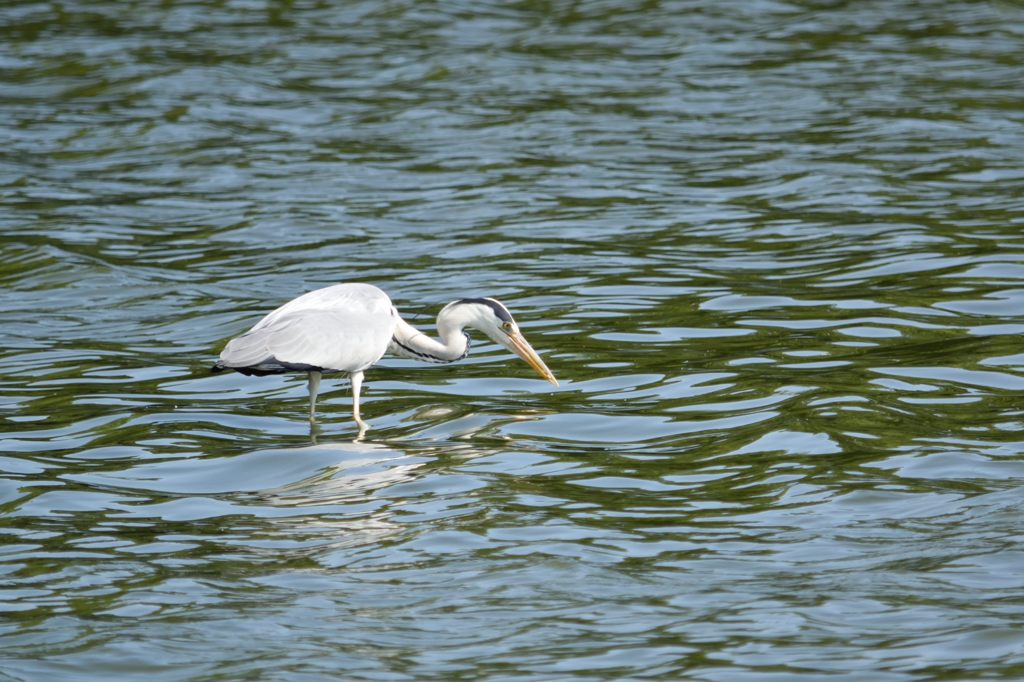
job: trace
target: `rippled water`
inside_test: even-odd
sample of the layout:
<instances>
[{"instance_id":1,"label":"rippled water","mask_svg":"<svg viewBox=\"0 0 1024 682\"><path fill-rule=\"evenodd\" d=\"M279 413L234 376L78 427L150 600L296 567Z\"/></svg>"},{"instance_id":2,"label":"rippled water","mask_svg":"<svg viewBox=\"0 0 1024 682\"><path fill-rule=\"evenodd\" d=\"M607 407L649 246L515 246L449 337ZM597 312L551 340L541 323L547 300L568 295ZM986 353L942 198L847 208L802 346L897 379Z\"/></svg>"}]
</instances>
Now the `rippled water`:
<instances>
[{"instance_id":1,"label":"rippled water","mask_svg":"<svg viewBox=\"0 0 1024 682\"><path fill-rule=\"evenodd\" d=\"M1024 678L1024 560L1021 481L1024 476L1024 112L1020 97L1024 8L1018 2L659 2L611 3L227 2L122 3L96 1L5 4L0 10L0 321L3 361L0 367L0 680L463 679L923 680ZM309 432L303 379L208 374L221 345L279 303L316 286L354 280L375 282L421 327L450 299L487 294L505 301L563 384L556 389L480 338L467 362L441 368L392 359L368 373L363 412L374 428L356 443L345 382L325 382L319 432Z\"/></svg>"}]
</instances>

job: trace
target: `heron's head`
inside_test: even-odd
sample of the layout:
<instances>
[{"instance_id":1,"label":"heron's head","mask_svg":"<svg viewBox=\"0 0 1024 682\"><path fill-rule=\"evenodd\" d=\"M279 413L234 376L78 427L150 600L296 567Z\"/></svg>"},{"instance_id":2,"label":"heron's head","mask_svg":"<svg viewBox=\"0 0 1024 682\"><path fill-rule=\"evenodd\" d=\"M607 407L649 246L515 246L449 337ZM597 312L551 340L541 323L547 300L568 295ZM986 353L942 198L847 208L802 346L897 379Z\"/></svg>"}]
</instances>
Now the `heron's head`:
<instances>
[{"instance_id":1,"label":"heron's head","mask_svg":"<svg viewBox=\"0 0 1024 682\"><path fill-rule=\"evenodd\" d=\"M467 327L479 330L495 342L513 352L525 361L542 377L554 385L558 385L556 378L536 352L526 340L506 307L497 300L490 298L470 298L452 302L443 309L438 319L446 318L459 327Z\"/></svg>"}]
</instances>

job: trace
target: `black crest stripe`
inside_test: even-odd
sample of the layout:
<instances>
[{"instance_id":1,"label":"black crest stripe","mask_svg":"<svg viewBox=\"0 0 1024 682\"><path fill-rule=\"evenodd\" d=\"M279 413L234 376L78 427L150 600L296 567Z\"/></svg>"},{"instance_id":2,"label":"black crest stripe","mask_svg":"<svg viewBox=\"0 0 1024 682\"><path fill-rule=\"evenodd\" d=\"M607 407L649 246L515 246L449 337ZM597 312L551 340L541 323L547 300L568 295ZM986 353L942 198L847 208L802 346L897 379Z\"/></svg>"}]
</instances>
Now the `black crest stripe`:
<instances>
[{"instance_id":1,"label":"black crest stripe","mask_svg":"<svg viewBox=\"0 0 1024 682\"><path fill-rule=\"evenodd\" d=\"M506 322L513 322L511 315L504 306L490 299L484 298L469 298L458 300L458 304L480 304L485 305L491 308L499 319Z\"/></svg>"}]
</instances>

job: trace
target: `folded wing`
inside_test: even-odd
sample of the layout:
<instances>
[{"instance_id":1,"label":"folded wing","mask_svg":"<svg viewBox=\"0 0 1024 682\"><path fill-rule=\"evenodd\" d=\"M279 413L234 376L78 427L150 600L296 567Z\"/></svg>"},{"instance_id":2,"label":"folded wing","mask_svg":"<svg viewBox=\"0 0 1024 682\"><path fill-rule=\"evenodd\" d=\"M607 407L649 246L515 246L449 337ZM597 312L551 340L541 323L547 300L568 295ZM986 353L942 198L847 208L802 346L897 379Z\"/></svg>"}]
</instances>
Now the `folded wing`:
<instances>
[{"instance_id":1,"label":"folded wing","mask_svg":"<svg viewBox=\"0 0 1024 682\"><path fill-rule=\"evenodd\" d=\"M234 369L246 374L270 374L294 371L362 371L376 363L387 350L393 334L395 316L389 306L372 309L304 308L277 311L260 322L250 331L230 341L220 355L217 369Z\"/></svg>"}]
</instances>

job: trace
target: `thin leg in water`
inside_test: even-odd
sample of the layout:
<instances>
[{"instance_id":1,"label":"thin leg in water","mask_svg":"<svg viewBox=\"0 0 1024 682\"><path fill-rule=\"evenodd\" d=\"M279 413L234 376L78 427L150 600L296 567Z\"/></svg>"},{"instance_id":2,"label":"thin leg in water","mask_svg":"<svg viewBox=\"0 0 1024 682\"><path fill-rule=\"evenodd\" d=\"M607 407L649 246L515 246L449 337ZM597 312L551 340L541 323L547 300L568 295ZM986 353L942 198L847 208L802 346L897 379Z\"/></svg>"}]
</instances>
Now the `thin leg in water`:
<instances>
[{"instance_id":1,"label":"thin leg in water","mask_svg":"<svg viewBox=\"0 0 1024 682\"><path fill-rule=\"evenodd\" d=\"M310 399L309 416L310 422L315 422L315 404L319 389L322 373L318 371L309 371L308 387Z\"/></svg>"},{"instance_id":2,"label":"thin leg in water","mask_svg":"<svg viewBox=\"0 0 1024 682\"><path fill-rule=\"evenodd\" d=\"M369 427L367 423L361 419L359 402L361 389L363 378L363 371L352 372L350 376L351 380L353 407L353 415L356 422L359 427L359 437L361 437Z\"/></svg>"}]
</instances>

